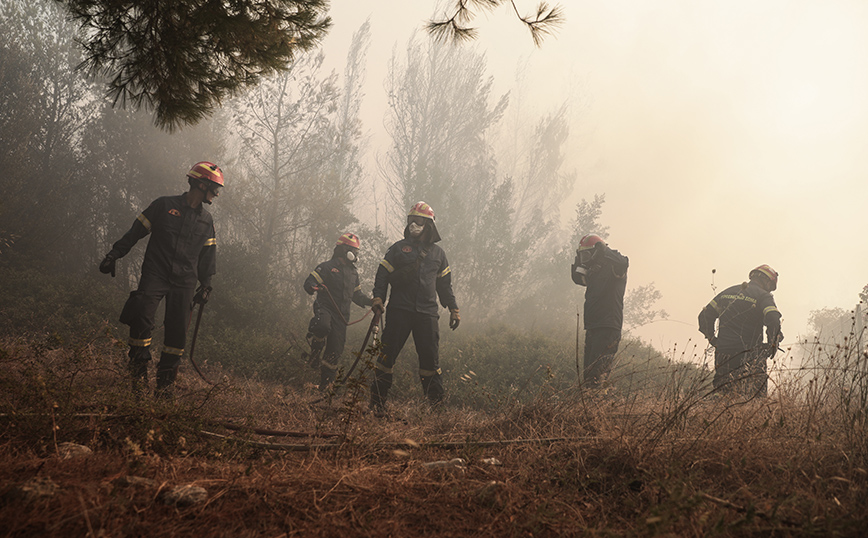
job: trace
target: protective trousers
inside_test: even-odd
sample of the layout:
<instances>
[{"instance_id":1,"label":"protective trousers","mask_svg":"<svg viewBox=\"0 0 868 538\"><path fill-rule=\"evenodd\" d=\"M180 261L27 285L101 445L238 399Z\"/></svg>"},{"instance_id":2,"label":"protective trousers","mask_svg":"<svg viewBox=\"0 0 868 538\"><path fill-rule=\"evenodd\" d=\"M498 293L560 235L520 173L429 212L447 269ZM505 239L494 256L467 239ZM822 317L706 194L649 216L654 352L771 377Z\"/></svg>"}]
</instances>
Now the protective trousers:
<instances>
[{"instance_id":1,"label":"protective trousers","mask_svg":"<svg viewBox=\"0 0 868 538\"><path fill-rule=\"evenodd\" d=\"M419 359L419 374L424 394L433 406L443 402L444 392L439 364L439 318L425 314L391 308L386 310L386 319L382 339L382 352L377 361L374 379L371 388L371 406L375 411L383 409L393 381L393 368L397 358L411 333L414 339L415 346Z\"/></svg>"},{"instance_id":2,"label":"protective trousers","mask_svg":"<svg viewBox=\"0 0 868 538\"><path fill-rule=\"evenodd\" d=\"M621 333L620 329L606 328L586 329L583 372L584 376L584 387L597 388L609 375L620 343Z\"/></svg>"},{"instance_id":3,"label":"protective trousers","mask_svg":"<svg viewBox=\"0 0 868 538\"><path fill-rule=\"evenodd\" d=\"M713 381L715 392L726 394L739 394L747 397L766 396L768 380L766 358L761 350L740 350L720 348L715 350L715 371Z\"/></svg>"},{"instance_id":4,"label":"protective trousers","mask_svg":"<svg viewBox=\"0 0 868 538\"><path fill-rule=\"evenodd\" d=\"M158 396L171 396L171 387L175 380L186 341L186 334L191 312L190 307L195 289L177 287L165 282L143 277L138 290L132 293L125 306L120 320L130 326L129 353L130 361L129 366L135 393L140 394L147 383L147 367L151 357L150 349L155 322L156 312L160 302L165 298L164 343L157 367L156 386Z\"/></svg>"},{"instance_id":5,"label":"protective trousers","mask_svg":"<svg viewBox=\"0 0 868 538\"><path fill-rule=\"evenodd\" d=\"M309 332L317 339L326 339L320 366L320 378L319 389L324 389L334 382L340 359L345 347L347 326L339 316L325 308L317 307L314 315L309 324Z\"/></svg>"}]
</instances>

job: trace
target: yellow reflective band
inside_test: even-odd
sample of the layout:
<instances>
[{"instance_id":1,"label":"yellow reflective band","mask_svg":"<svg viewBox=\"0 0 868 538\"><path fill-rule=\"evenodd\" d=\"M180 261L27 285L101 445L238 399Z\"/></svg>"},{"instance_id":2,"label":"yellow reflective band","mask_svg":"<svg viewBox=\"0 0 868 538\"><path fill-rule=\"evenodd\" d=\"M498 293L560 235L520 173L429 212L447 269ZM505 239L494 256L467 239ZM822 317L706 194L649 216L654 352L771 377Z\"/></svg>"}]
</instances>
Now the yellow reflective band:
<instances>
[{"instance_id":1,"label":"yellow reflective band","mask_svg":"<svg viewBox=\"0 0 868 538\"><path fill-rule=\"evenodd\" d=\"M151 230L151 224L149 220L144 214L145 213L141 213L137 218L137 220L141 222L144 227L149 231Z\"/></svg>"},{"instance_id":2,"label":"yellow reflective band","mask_svg":"<svg viewBox=\"0 0 868 538\"><path fill-rule=\"evenodd\" d=\"M438 278L441 278L445 276L451 272L451 268L452 267L448 266L438 275Z\"/></svg>"},{"instance_id":3,"label":"yellow reflective band","mask_svg":"<svg viewBox=\"0 0 868 538\"><path fill-rule=\"evenodd\" d=\"M337 363L330 363L324 360L321 361L321 366L326 368L330 370L336 370L337 368Z\"/></svg>"},{"instance_id":4,"label":"yellow reflective band","mask_svg":"<svg viewBox=\"0 0 868 538\"><path fill-rule=\"evenodd\" d=\"M386 260L384 259L381 261L381 265L390 273L394 271L394 267Z\"/></svg>"},{"instance_id":5,"label":"yellow reflective band","mask_svg":"<svg viewBox=\"0 0 868 538\"><path fill-rule=\"evenodd\" d=\"M311 274L317 281L318 283L322 284L324 283L322 278L320 276L316 271L312 271Z\"/></svg>"},{"instance_id":6,"label":"yellow reflective band","mask_svg":"<svg viewBox=\"0 0 868 538\"><path fill-rule=\"evenodd\" d=\"M209 238L204 244L204 246L216 246L216 238Z\"/></svg>"},{"instance_id":7,"label":"yellow reflective band","mask_svg":"<svg viewBox=\"0 0 868 538\"><path fill-rule=\"evenodd\" d=\"M715 300L711 300L709 304L713 309L719 313L720 313L720 309L717 304Z\"/></svg>"},{"instance_id":8,"label":"yellow reflective band","mask_svg":"<svg viewBox=\"0 0 868 538\"><path fill-rule=\"evenodd\" d=\"M143 347L147 347L151 345L152 338L143 339L139 339L129 338L128 342L130 346Z\"/></svg>"},{"instance_id":9,"label":"yellow reflective band","mask_svg":"<svg viewBox=\"0 0 868 538\"><path fill-rule=\"evenodd\" d=\"M361 289L361 285L359 285L354 288L354 291L360 291Z\"/></svg>"},{"instance_id":10,"label":"yellow reflective band","mask_svg":"<svg viewBox=\"0 0 868 538\"><path fill-rule=\"evenodd\" d=\"M429 377L434 375L441 374L442 371L439 367L436 371L419 369L419 372L420 376L425 377Z\"/></svg>"},{"instance_id":11,"label":"yellow reflective band","mask_svg":"<svg viewBox=\"0 0 868 538\"><path fill-rule=\"evenodd\" d=\"M388 374L392 374L393 373L393 369L392 368L388 368L378 362L376 365L376 369Z\"/></svg>"},{"instance_id":12,"label":"yellow reflective band","mask_svg":"<svg viewBox=\"0 0 868 538\"><path fill-rule=\"evenodd\" d=\"M764 309L763 314L765 315L771 312L779 312L778 309L774 306L769 306Z\"/></svg>"},{"instance_id":13,"label":"yellow reflective band","mask_svg":"<svg viewBox=\"0 0 868 538\"><path fill-rule=\"evenodd\" d=\"M164 346L162 350L163 353L174 355L178 355L179 356L183 354L184 350L185 349L173 348L175 347Z\"/></svg>"}]
</instances>

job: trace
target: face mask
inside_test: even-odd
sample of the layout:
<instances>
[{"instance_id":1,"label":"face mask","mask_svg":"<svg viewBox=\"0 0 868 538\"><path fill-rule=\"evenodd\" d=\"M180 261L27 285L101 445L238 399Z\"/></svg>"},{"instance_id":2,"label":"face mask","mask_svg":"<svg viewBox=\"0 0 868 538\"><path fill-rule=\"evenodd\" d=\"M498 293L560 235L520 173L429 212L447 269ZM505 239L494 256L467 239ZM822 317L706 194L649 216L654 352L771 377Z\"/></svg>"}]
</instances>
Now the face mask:
<instances>
[{"instance_id":1,"label":"face mask","mask_svg":"<svg viewBox=\"0 0 868 538\"><path fill-rule=\"evenodd\" d=\"M346 256L347 260L354 263L358 258L354 253L353 251L347 251Z\"/></svg>"},{"instance_id":2,"label":"face mask","mask_svg":"<svg viewBox=\"0 0 868 538\"><path fill-rule=\"evenodd\" d=\"M421 235L424 230L424 226L421 226L415 223L411 222L408 227L408 231L410 236L415 238Z\"/></svg>"}]
</instances>

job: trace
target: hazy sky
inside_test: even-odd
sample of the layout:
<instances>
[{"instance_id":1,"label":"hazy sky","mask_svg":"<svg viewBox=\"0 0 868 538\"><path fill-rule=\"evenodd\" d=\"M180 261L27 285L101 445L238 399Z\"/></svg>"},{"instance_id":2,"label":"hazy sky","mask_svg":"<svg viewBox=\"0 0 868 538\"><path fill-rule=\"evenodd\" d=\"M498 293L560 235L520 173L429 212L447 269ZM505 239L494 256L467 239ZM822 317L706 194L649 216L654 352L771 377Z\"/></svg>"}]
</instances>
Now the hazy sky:
<instances>
[{"instance_id":1,"label":"hazy sky","mask_svg":"<svg viewBox=\"0 0 868 538\"><path fill-rule=\"evenodd\" d=\"M749 269L766 262L781 273L776 300L782 315L787 344L806 333L808 312L825 307L853 308L868 277L868 255L863 236L867 232L868 162L864 149L868 143L868 1L841 1L561 0L568 22L538 50L508 8L477 18L481 37L469 47L484 51L499 92L507 91L514 83L517 66L526 64L528 95L552 106L541 106L539 116L563 102L573 103L569 166L579 172L575 190L562 208L565 219L571 217L576 201L601 193L607 195L602 222L610 227L609 244L631 258L629 287L653 282L664 296L658 307L669 311L671 321L652 324L638 334L663 350L698 338L696 315L712 296L712 268L717 291L746 279ZM328 57L341 68L352 33L369 17L373 25L364 116L371 135L371 151L386 151L383 126L385 65L396 43L401 49L437 7L436 0L390 1L331 0L332 30L324 45ZM532 12L536 1L515 0L522 11ZM573 287L565 268L564 287ZM461 260L450 260L458 273Z\"/></svg>"}]
</instances>

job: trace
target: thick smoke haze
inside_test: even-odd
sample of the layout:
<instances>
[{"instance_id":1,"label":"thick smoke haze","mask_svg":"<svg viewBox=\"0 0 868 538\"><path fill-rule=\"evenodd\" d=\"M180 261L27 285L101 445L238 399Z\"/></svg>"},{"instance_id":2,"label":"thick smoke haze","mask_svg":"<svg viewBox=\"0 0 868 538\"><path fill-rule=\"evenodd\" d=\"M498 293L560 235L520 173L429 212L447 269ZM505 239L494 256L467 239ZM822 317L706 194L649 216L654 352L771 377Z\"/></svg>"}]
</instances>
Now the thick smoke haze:
<instances>
[{"instance_id":1,"label":"thick smoke haze","mask_svg":"<svg viewBox=\"0 0 868 538\"><path fill-rule=\"evenodd\" d=\"M578 172L573 192L562 204L561 217L566 224L579 200L606 194L602 223L609 227L609 244L631 258L629 287L654 283L664 296L655 307L665 309L671 318L639 329L637 334L662 350L699 340L695 317L716 291L747 279L748 270L766 262L781 273L776 299L782 313L787 345L807 333L809 312L826 307L853 308L868 279L862 231L868 228L864 208L868 167L864 153L868 128L868 4L852 1L763 2L623 1L562 2L568 21L536 50L527 31L507 7L478 15L479 38L465 47L484 52L498 93L515 88L517 73L523 88L522 106L540 116L567 102L570 116L569 167ZM324 44L326 55L339 70L352 33L368 18L372 32L363 118L370 137L371 166L366 176L374 181L377 175L373 160L389 144L382 126L386 105L383 83L386 63L394 47L401 51L414 32L421 35L426 20L439 12L430 2L364 2L337 0L330 5L334 26ZM564 290L579 297L564 269ZM531 12L536 3L517 0L518 9ZM457 276L461 260L452 261Z\"/></svg>"}]
</instances>

